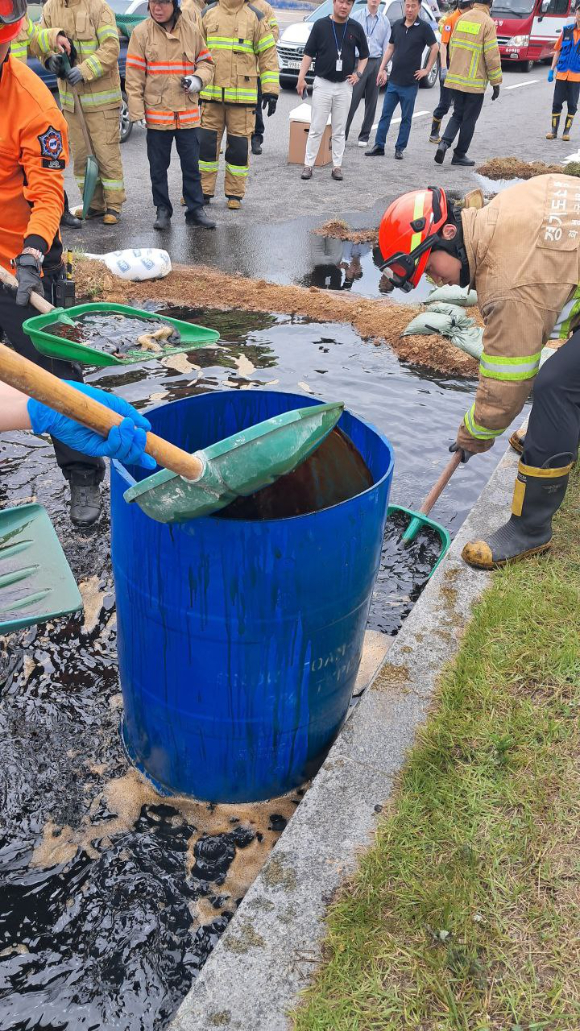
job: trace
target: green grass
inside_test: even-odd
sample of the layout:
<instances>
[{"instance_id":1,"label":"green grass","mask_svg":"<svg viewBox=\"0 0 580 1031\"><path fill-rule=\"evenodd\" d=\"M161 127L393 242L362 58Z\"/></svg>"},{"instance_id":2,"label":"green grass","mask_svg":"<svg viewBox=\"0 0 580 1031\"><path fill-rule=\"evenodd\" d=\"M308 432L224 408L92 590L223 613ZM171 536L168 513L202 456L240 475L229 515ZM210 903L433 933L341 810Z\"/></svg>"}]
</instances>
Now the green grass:
<instances>
[{"instance_id":1,"label":"green grass","mask_svg":"<svg viewBox=\"0 0 580 1031\"><path fill-rule=\"evenodd\" d=\"M330 910L324 964L294 1018L296 1031L575 1031L580 1027L580 479L576 474L557 522L552 553L497 572L476 610L456 659L443 675L433 710L407 761L372 848L362 858L357 875Z\"/></svg>"}]
</instances>

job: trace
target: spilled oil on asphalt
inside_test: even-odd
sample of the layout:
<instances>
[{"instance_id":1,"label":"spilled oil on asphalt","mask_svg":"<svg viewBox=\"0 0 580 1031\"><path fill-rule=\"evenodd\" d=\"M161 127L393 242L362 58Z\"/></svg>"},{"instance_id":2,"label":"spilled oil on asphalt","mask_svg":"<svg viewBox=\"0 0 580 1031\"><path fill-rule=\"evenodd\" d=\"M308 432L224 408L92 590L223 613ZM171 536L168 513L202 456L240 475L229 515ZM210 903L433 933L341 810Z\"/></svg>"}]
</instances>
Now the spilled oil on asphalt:
<instances>
[{"instance_id":1,"label":"spilled oil on asphalt","mask_svg":"<svg viewBox=\"0 0 580 1031\"><path fill-rule=\"evenodd\" d=\"M68 519L68 490L55 463L49 440L14 432L0 440L0 504L3 508L35 500L47 507L83 596L85 614L25 630L0 641L0 1031L95 1031L103 1026L121 1031L157 1031L167 1024L300 801L301 792L260 805L212 806L181 798L161 798L128 764L119 739L120 697L116 661L116 621L107 513L108 487L103 485L105 514L91 531L74 531ZM255 389L262 386L340 401L385 432L395 447L396 459L392 501L412 507L421 500L447 460L447 448L473 393L473 384L424 376L402 366L391 352L364 342L348 326L248 313L172 309L162 313L220 330L218 345L125 368L89 369L88 381L118 393L141 408L213 389ZM392 522L388 528L368 626L394 635L419 593L438 552L438 544L421 536L407 549L400 542L402 527ZM494 458L485 455L475 471L461 469L432 514L451 529L458 526L490 473Z\"/></svg>"}]
</instances>

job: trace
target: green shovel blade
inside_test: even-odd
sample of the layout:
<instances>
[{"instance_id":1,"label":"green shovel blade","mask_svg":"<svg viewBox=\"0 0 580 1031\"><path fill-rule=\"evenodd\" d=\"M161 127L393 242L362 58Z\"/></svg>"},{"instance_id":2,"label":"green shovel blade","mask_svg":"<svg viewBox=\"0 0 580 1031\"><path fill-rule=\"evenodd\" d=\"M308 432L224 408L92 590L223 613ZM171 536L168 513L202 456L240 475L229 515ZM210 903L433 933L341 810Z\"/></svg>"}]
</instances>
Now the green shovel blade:
<instances>
[{"instance_id":1,"label":"green shovel blade","mask_svg":"<svg viewBox=\"0 0 580 1031\"><path fill-rule=\"evenodd\" d=\"M136 502L148 516L162 523L183 522L218 511L233 502L237 497L250 495L291 471L308 457L336 425L344 409L344 404L336 402L293 410L261 422L195 453L206 466L199 480L190 481L167 470L162 470L134 485L123 494L126 502Z\"/></svg>"},{"instance_id":2,"label":"green shovel blade","mask_svg":"<svg viewBox=\"0 0 580 1031\"><path fill-rule=\"evenodd\" d=\"M27 504L0 512L0 635L82 609L82 598L45 508L37 504Z\"/></svg>"},{"instance_id":3,"label":"green shovel blade","mask_svg":"<svg viewBox=\"0 0 580 1031\"><path fill-rule=\"evenodd\" d=\"M85 172L85 178L83 192L83 199L82 218L86 219L89 211L96 187L99 176L98 164L96 160L92 155L88 155L87 158Z\"/></svg>"},{"instance_id":4,"label":"green shovel blade","mask_svg":"<svg viewBox=\"0 0 580 1031\"><path fill-rule=\"evenodd\" d=\"M431 529L439 538L441 542L441 551L437 559L430 572L429 577L431 577L445 556L451 544L451 538L449 533L445 527L421 513L399 505L389 505L388 509L388 513L395 512L402 512L411 517L410 521L403 534L401 540L406 544L414 540L418 533L425 527Z\"/></svg>"}]
</instances>

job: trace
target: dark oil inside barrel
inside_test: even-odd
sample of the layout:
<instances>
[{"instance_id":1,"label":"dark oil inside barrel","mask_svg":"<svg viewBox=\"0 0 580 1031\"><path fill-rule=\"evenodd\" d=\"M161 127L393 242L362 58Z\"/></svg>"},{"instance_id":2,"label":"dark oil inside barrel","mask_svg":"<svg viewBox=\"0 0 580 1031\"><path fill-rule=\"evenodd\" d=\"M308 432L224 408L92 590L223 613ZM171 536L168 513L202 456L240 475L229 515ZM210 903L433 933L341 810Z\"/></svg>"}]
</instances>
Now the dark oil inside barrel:
<instances>
[{"instance_id":1,"label":"dark oil inside barrel","mask_svg":"<svg viewBox=\"0 0 580 1031\"><path fill-rule=\"evenodd\" d=\"M372 476L360 453L348 436L336 427L312 454L293 471L279 478L276 482L245 498L239 498L220 513L222 518L250 520L271 520L312 513L348 500L367 490L373 483Z\"/></svg>"}]
</instances>

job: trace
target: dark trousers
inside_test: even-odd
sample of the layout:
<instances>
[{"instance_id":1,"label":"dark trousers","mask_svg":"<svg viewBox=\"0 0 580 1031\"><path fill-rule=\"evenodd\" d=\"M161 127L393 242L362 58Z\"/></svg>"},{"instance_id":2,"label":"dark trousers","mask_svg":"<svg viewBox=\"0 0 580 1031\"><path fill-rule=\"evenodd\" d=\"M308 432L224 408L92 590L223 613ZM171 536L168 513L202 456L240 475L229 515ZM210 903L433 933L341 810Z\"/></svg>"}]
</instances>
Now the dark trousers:
<instances>
[{"instance_id":1,"label":"dark trousers","mask_svg":"<svg viewBox=\"0 0 580 1031\"><path fill-rule=\"evenodd\" d=\"M16 305L13 296L4 289L0 289L0 335L3 333L7 341L17 353L52 373L59 378L82 382L83 378L79 365L47 358L37 351L28 335L23 332L22 326L25 321L38 313L32 306L21 307ZM102 459L86 456L52 437L52 441L57 462L66 479L79 479L86 483L97 484L104 478L105 464ZM43 281L47 298L52 301L52 282L61 274L58 272L45 274Z\"/></svg>"},{"instance_id":2,"label":"dark trousers","mask_svg":"<svg viewBox=\"0 0 580 1031\"><path fill-rule=\"evenodd\" d=\"M186 212L192 212L203 207L203 197L199 167L199 141L197 128L170 130L155 130L147 128L147 153L150 169L153 201L154 207L163 207L173 214L173 208L169 197L167 172L170 164L173 140L175 139L176 147L181 164L183 187L183 195L186 205Z\"/></svg>"},{"instance_id":3,"label":"dark trousers","mask_svg":"<svg viewBox=\"0 0 580 1031\"><path fill-rule=\"evenodd\" d=\"M441 138L441 142L445 142L450 147L459 132L459 136L455 150L455 154L458 158L466 155L473 137L475 126L483 104L484 97L483 93L474 94L453 90L453 113Z\"/></svg>"},{"instance_id":4,"label":"dark trousers","mask_svg":"<svg viewBox=\"0 0 580 1031\"><path fill-rule=\"evenodd\" d=\"M543 364L534 382L532 407L525 437L525 445L522 457L523 463L539 469L556 456L569 454L576 455L580 438L580 329Z\"/></svg>"},{"instance_id":5,"label":"dark trousers","mask_svg":"<svg viewBox=\"0 0 580 1031\"><path fill-rule=\"evenodd\" d=\"M569 115L575 115L577 110L580 91L580 82L572 82L568 80L556 79L552 108L552 113L560 115L562 111L563 105L566 102Z\"/></svg>"},{"instance_id":6,"label":"dark trousers","mask_svg":"<svg viewBox=\"0 0 580 1031\"><path fill-rule=\"evenodd\" d=\"M453 102L453 91L449 89L442 83L440 83L440 94L438 103L433 112L433 120L441 120L449 111Z\"/></svg>"},{"instance_id":7,"label":"dark trousers","mask_svg":"<svg viewBox=\"0 0 580 1031\"><path fill-rule=\"evenodd\" d=\"M252 141L257 140L260 144L263 143L265 129L263 115L261 106L262 92L260 79L258 79L258 92L256 109L255 114L255 121L254 130L252 134Z\"/></svg>"},{"instance_id":8,"label":"dark trousers","mask_svg":"<svg viewBox=\"0 0 580 1031\"><path fill-rule=\"evenodd\" d=\"M381 60L380 56L375 58L369 58L361 78L353 89L351 104L346 123L345 136L348 140L350 127L355 113L362 99L365 101L365 111L362 126L359 132L359 139L368 141L371 132L379 94L379 87L377 83L377 76Z\"/></svg>"},{"instance_id":9,"label":"dark trousers","mask_svg":"<svg viewBox=\"0 0 580 1031\"><path fill-rule=\"evenodd\" d=\"M391 120L396 108L400 103L402 118L395 147L399 150L404 150L408 144L412 122L412 117L418 90L418 85L406 86L398 86L389 80L383 103L383 108L376 135L375 142L376 146L384 147Z\"/></svg>"}]
</instances>

